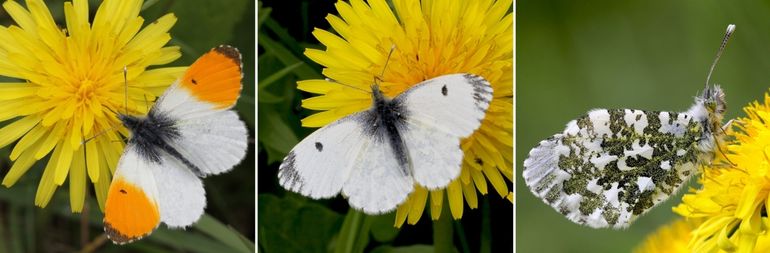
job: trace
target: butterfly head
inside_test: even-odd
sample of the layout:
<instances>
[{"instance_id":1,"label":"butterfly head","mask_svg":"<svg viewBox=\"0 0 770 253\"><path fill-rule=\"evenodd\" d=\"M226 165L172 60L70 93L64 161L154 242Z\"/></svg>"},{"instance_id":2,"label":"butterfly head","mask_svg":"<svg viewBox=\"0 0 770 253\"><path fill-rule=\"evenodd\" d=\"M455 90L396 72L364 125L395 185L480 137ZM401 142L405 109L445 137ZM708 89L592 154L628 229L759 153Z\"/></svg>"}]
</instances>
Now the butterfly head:
<instances>
[{"instance_id":1,"label":"butterfly head","mask_svg":"<svg viewBox=\"0 0 770 253\"><path fill-rule=\"evenodd\" d=\"M724 113L726 110L725 96L723 91L718 85L714 85L705 89L699 99L703 104L708 113L709 117L709 122L712 125L720 126Z\"/></svg>"},{"instance_id":2,"label":"butterfly head","mask_svg":"<svg viewBox=\"0 0 770 253\"><path fill-rule=\"evenodd\" d=\"M382 92L379 87L379 85L376 81L375 83L371 85L371 92L374 103L378 103L378 101L385 101L386 99L385 95Z\"/></svg>"}]
</instances>

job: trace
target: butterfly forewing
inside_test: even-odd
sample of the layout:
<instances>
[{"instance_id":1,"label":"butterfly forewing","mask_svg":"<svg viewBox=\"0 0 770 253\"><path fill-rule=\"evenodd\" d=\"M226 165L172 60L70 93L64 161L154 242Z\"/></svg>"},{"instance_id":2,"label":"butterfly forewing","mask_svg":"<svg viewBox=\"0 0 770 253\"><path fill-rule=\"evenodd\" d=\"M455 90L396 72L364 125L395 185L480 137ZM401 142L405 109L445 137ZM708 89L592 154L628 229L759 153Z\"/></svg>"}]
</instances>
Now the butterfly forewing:
<instances>
[{"instance_id":1,"label":"butterfly forewing","mask_svg":"<svg viewBox=\"0 0 770 253\"><path fill-rule=\"evenodd\" d=\"M151 172L159 165L141 157L134 145L128 145L120 159L109 189L107 199L105 203L104 229L106 234L113 242L121 244L134 241L152 233L160 222L159 195L155 177Z\"/></svg>"},{"instance_id":2,"label":"butterfly forewing","mask_svg":"<svg viewBox=\"0 0 770 253\"><path fill-rule=\"evenodd\" d=\"M240 94L242 75L241 57L237 49L227 46L219 46L200 57L187 71L184 76L171 85L158 100L152 109L153 113L166 117L174 121L174 125L180 136L169 141L169 145L182 155L198 176L203 176L222 173L231 169L243 159L246 153L248 134L246 126L238 117L237 113L227 109L233 107Z\"/></svg>"},{"instance_id":3,"label":"butterfly forewing","mask_svg":"<svg viewBox=\"0 0 770 253\"><path fill-rule=\"evenodd\" d=\"M338 194L349 177L352 169L352 164L356 162L362 149L372 141L364 135L363 126L358 122L360 117L359 113L341 119L317 130L298 143L287 155L280 166L278 176L280 184L287 189L315 199L332 197Z\"/></svg>"},{"instance_id":4,"label":"butterfly forewing","mask_svg":"<svg viewBox=\"0 0 770 253\"><path fill-rule=\"evenodd\" d=\"M694 172L699 162L697 146L704 135L703 123L688 113L659 112L623 109L616 110L598 109L568 123L563 133L557 134L543 141L529 152L529 157L525 160L523 174L526 184L535 195L574 222L598 228L605 227L619 228L628 226L633 220L675 192Z\"/></svg>"},{"instance_id":5,"label":"butterfly forewing","mask_svg":"<svg viewBox=\"0 0 770 253\"><path fill-rule=\"evenodd\" d=\"M470 135L479 127L492 98L492 89L490 84L484 79L479 76L467 74L451 74L431 79L417 85L396 98L395 101L404 104L407 109L407 128L403 134L406 141L407 150L411 158L415 180L421 185L431 189L443 188L460 174L463 153L460 147L460 140Z\"/></svg>"}]
</instances>

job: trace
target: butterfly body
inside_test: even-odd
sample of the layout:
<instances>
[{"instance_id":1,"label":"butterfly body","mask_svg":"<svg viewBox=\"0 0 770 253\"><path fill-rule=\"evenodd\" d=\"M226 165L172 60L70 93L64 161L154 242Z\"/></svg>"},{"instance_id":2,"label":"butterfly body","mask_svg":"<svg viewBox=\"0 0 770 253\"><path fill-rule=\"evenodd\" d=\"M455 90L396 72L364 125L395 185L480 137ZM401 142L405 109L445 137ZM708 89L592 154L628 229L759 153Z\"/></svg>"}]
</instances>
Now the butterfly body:
<instances>
[{"instance_id":1,"label":"butterfly body","mask_svg":"<svg viewBox=\"0 0 770 253\"><path fill-rule=\"evenodd\" d=\"M373 105L369 112L362 114L361 123L368 135L373 137L373 140L380 142L387 142L393 151L393 154L404 174L409 174L411 170L406 151L406 145L400 133L406 130L406 125L407 111L403 104L396 100L390 99L384 96L377 85L373 85L372 88Z\"/></svg>"},{"instance_id":2,"label":"butterfly body","mask_svg":"<svg viewBox=\"0 0 770 253\"><path fill-rule=\"evenodd\" d=\"M279 182L284 188L315 199L332 197L341 192L352 206L367 213L376 214L391 211L406 199L416 183L429 189L443 188L459 175L463 156L460 140L470 135L479 127L492 98L492 89L489 83L481 77L467 74L453 74L438 77L418 84L392 99L385 97L375 84L372 88L372 106L367 110L344 117L310 134L289 152L279 168Z\"/></svg>"},{"instance_id":3,"label":"butterfly body","mask_svg":"<svg viewBox=\"0 0 770 253\"><path fill-rule=\"evenodd\" d=\"M717 145L723 135L721 122L725 108L724 94L718 86L707 88L689 110L680 113L619 109L596 109L568 123L564 131L540 142L538 146L532 149L524 163L523 176L532 193L574 222L596 228L610 227L615 228L627 227L633 220L678 191L691 175L695 174L699 166L710 164L714 157Z\"/></svg>"}]
</instances>

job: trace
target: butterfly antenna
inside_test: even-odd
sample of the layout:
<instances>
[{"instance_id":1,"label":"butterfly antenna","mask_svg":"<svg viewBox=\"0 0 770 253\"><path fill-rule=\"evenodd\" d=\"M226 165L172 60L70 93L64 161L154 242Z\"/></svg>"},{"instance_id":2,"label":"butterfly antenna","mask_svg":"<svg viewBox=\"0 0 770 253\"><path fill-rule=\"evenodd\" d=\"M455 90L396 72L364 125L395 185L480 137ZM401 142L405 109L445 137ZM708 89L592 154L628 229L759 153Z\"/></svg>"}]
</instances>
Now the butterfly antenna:
<instances>
[{"instance_id":1,"label":"butterfly antenna","mask_svg":"<svg viewBox=\"0 0 770 253\"><path fill-rule=\"evenodd\" d=\"M98 137L107 133L107 132L112 130L116 128L116 126L112 125L110 127L99 132L93 136L85 139L81 141L81 145L86 143Z\"/></svg>"},{"instance_id":2,"label":"butterfly antenna","mask_svg":"<svg viewBox=\"0 0 770 253\"><path fill-rule=\"evenodd\" d=\"M390 58L392 54L395 49L395 45L392 45L387 57L385 64L382 71L379 76L374 77L376 85L378 83L378 81L382 81L382 76L383 76L388 63ZM347 87L364 92L370 94L371 94L371 91L343 83L333 79L329 78L325 78L325 80L329 82L333 82L341 85Z\"/></svg>"},{"instance_id":3,"label":"butterfly antenna","mask_svg":"<svg viewBox=\"0 0 770 253\"><path fill-rule=\"evenodd\" d=\"M394 52L395 48L397 47L393 43L389 51L388 55L386 59L386 61L380 74L377 78L381 81L384 76L384 73L386 69L393 52Z\"/></svg>"},{"instance_id":4,"label":"butterfly antenna","mask_svg":"<svg viewBox=\"0 0 770 253\"><path fill-rule=\"evenodd\" d=\"M371 91L357 87L351 85L345 84L330 78L325 78L326 81L331 82L347 87L360 91L367 93L371 93Z\"/></svg>"},{"instance_id":5,"label":"butterfly antenna","mask_svg":"<svg viewBox=\"0 0 770 253\"><path fill-rule=\"evenodd\" d=\"M735 25L733 24L729 24L727 28L721 44L716 56L709 70L706 81L706 88L708 88L711 76L716 65L721 56L722 53L727 44L728 41L735 29Z\"/></svg>"},{"instance_id":6,"label":"butterfly antenna","mask_svg":"<svg viewBox=\"0 0 770 253\"><path fill-rule=\"evenodd\" d=\"M99 132L92 136L81 141L81 145L86 143L102 135L107 133L108 131L116 129L119 126L114 125L111 123L110 122L110 127ZM108 107L102 107L114 114L116 115L119 114Z\"/></svg>"},{"instance_id":7,"label":"butterfly antenna","mask_svg":"<svg viewBox=\"0 0 770 253\"><path fill-rule=\"evenodd\" d=\"M127 75L127 66L124 66L123 70L124 80L124 84L125 106L125 114L128 115L128 105L127 107L128 101L128 94Z\"/></svg>"}]
</instances>

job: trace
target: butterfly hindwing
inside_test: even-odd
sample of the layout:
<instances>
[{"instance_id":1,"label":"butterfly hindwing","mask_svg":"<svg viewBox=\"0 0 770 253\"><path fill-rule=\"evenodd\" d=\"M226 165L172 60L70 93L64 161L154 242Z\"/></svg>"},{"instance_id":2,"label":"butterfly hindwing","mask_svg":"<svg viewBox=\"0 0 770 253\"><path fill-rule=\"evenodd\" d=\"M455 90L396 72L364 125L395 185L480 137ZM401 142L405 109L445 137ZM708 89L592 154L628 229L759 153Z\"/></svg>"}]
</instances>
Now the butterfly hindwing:
<instances>
[{"instance_id":1,"label":"butterfly hindwing","mask_svg":"<svg viewBox=\"0 0 770 253\"><path fill-rule=\"evenodd\" d=\"M199 176L204 176L222 173L230 170L245 157L248 145L247 141L248 131L245 125L234 111L227 110L210 113L204 117L197 117L182 119L178 120L176 126L180 133L180 137L169 144L173 147L200 171Z\"/></svg>"},{"instance_id":2,"label":"butterfly hindwing","mask_svg":"<svg viewBox=\"0 0 770 253\"><path fill-rule=\"evenodd\" d=\"M538 146L532 149L524 163L523 176L528 187L538 197L574 222L598 228L605 227L621 228L627 226L636 218L677 191L695 170L699 162L697 146L704 135L703 125L689 113L658 112L622 109L618 110L598 109L568 123L565 131L540 142Z\"/></svg>"},{"instance_id":3,"label":"butterfly hindwing","mask_svg":"<svg viewBox=\"0 0 770 253\"><path fill-rule=\"evenodd\" d=\"M469 136L480 126L492 97L492 87L487 81L479 76L467 74L453 74L439 77L425 81L415 86L394 99L397 103L403 103L407 111L407 126L403 135L412 163L416 182L430 189L436 189L444 187L452 180L459 176L463 154L460 145L461 139Z\"/></svg>"},{"instance_id":4,"label":"butterfly hindwing","mask_svg":"<svg viewBox=\"0 0 770 253\"><path fill-rule=\"evenodd\" d=\"M204 211L206 204L205 190L201 181L185 164L171 156L165 154L160 157L162 166L158 166L150 167L157 183L160 217L161 221L169 227L186 227L191 225L200 218Z\"/></svg>"}]
</instances>

